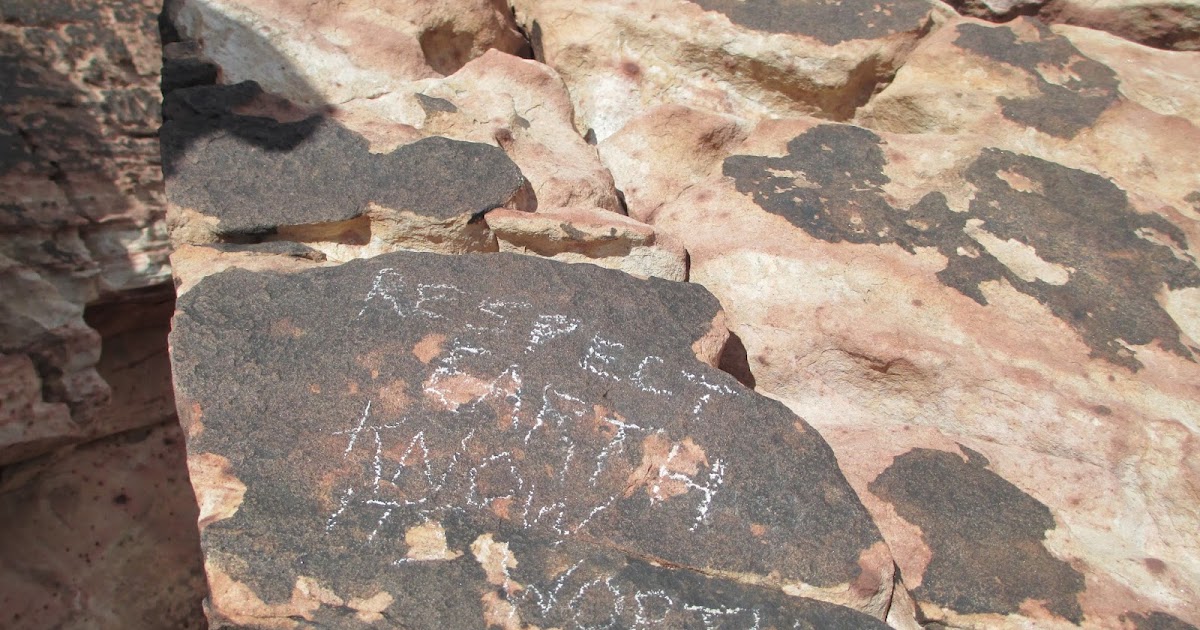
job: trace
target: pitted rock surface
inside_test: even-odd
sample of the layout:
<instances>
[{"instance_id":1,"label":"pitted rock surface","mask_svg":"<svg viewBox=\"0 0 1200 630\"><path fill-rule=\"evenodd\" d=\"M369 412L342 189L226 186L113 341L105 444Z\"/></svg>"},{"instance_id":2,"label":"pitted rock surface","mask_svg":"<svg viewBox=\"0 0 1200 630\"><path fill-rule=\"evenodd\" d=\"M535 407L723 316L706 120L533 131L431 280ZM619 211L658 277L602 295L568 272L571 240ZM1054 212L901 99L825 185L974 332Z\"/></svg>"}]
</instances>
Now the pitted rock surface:
<instances>
[{"instance_id":1,"label":"pitted rock surface","mask_svg":"<svg viewBox=\"0 0 1200 630\"><path fill-rule=\"evenodd\" d=\"M473 219L509 202L525 186L525 179L510 158L498 147L437 137L422 139L384 154L370 153L366 139L320 114L292 123L233 113L232 108L263 94L256 84L248 83L228 87L196 87L173 91L166 106L170 119L163 131L169 190L173 203L218 220L216 232L223 236L272 234L281 226L335 223L362 216L371 204L441 220L467 215Z\"/></svg>"},{"instance_id":2,"label":"pitted rock surface","mask_svg":"<svg viewBox=\"0 0 1200 630\"><path fill-rule=\"evenodd\" d=\"M418 627L483 627L497 615L543 626L607 623L629 628L660 619L680 627L814 624L871 624L857 614L781 595L778 590L861 602L890 589L891 560L865 510L844 480L827 445L805 422L697 358L697 349L715 363L722 337L711 337L718 304L699 287L504 254L456 256L397 252L332 268L284 274L232 270L208 277L182 296L172 335L173 362L188 435L192 479L209 513L200 515L210 579L216 578L210 616L251 625L265 607L346 628L376 614ZM232 593L253 593L260 611ZM417 584L441 593L431 601Z\"/></svg>"},{"instance_id":3,"label":"pitted rock surface","mask_svg":"<svg viewBox=\"0 0 1200 630\"><path fill-rule=\"evenodd\" d=\"M833 243L895 244L911 253L918 247L934 247L949 260L937 278L984 305L987 301L979 284L1002 279L1022 292L1032 296L1080 334L1096 355L1136 370L1141 365L1125 346L1159 343L1163 348L1190 359L1196 351L1180 341L1180 328L1156 299L1161 285L1174 289L1200 287L1200 267L1175 255L1169 244L1185 249L1189 246L1182 230L1161 216L1137 213L1129 206L1125 192L1103 177L1032 157L997 149L985 149L964 171L964 177L976 190L967 212L951 212L942 193L930 192L908 210L890 206L881 187L888 183L880 137L865 128L822 124L790 140L786 157L733 156L724 161L723 172L735 180L738 191L751 195L763 209L779 215L816 238ZM996 238L1033 247L1042 260L1068 270L1063 277L1023 277L999 261L970 234L983 229ZM1161 234L1169 243L1159 244L1145 238L1145 231Z\"/></svg>"},{"instance_id":4,"label":"pitted rock surface","mask_svg":"<svg viewBox=\"0 0 1200 630\"><path fill-rule=\"evenodd\" d=\"M893 505L901 517L921 528L923 540L930 546L933 555L920 586L912 593L920 599L932 601L963 613L1017 613L1026 600L1040 600L1048 611L1079 625L1083 617L1076 595L1084 589L1083 575L1049 553L1044 546L1045 533L1056 526L1049 509L986 467L989 461L980 454L964 447L966 462L959 454L929 449L914 449L900 456L869 486L871 492Z\"/></svg>"},{"instance_id":5,"label":"pitted rock surface","mask_svg":"<svg viewBox=\"0 0 1200 630\"><path fill-rule=\"evenodd\" d=\"M159 48L153 0L123 0L114 2L14 0L0 4L0 355L6 377L0 384L0 466L18 462L65 445L121 431L129 427L108 425L104 416L113 393L96 371L101 347L101 337L83 321L84 308L93 302L119 300L133 292L167 283L169 275L164 199L156 133L159 121ZM124 418L123 423L153 424L161 418Z\"/></svg>"}]
</instances>

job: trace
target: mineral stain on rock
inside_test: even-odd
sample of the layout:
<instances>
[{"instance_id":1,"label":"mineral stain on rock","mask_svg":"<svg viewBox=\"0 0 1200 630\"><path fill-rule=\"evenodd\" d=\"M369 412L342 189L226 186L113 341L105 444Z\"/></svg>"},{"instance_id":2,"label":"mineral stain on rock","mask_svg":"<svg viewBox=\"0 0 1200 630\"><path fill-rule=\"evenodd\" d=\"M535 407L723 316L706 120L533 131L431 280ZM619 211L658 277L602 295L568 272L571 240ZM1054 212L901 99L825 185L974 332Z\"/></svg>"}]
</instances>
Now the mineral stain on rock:
<instances>
[{"instance_id":1,"label":"mineral stain on rock","mask_svg":"<svg viewBox=\"0 0 1200 630\"><path fill-rule=\"evenodd\" d=\"M737 191L751 195L760 208L783 217L812 236L830 243L894 244L912 253L918 247L936 248L949 261L937 278L983 305L988 304L980 284L1000 279L1035 299L1076 330L1095 356L1136 371L1142 365L1127 346L1157 343L1166 350L1194 361L1194 352L1181 342L1179 327L1156 299L1163 285L1175 289L1200 286L1200 271L1193 261L1180 258L1164 242L1186 251L1188 245L1183 231L1159 215L1135 213L1124 192L1104 177L1037 158L998 149L985 149L961 174L976 190L967 212L951 212L942 192L930 192L909 209L892 207L882 188L889 180L880 136L860 127L826 124L812 128L789 142L787 155L780 157L738 155L725 159L723 173L734 179ZM1043 269L1026 269L1003 257L996 244L1031 247Z\"/></svg>"},{"instance_id":2,"label":"mineral stain on rock","mask_svg":"<svg viewBox=\"0 0 1200 630\"><path fill-rule=\"evenodd\" d=\"M914 31L924 27L932 8L928 3L916 0L691 0L705 9L723 13L734 23L751 29L773 33L794 34L812 37L828 45L835 45L849 40L879 38L897 33Z\"/></svg>"},{"instance_id":3,"label":"mineral stain on rock","mask_svg":"<svg viewBox=\"0 0 1200 630\"><path fill-rule=\"evenodd\" d=\"M967 460L958 454L919 447L900 456L868 486L870 492L893 505L900 517L920 527L932 555L920 584L913 592L919 600L928 601L964 614L1017 614L1027 600L1038 601L1050 612L1078 624L1083 615L1076 595L1084 590L1084 577L1067 563L1053 557L1044 545L1045 532L1056 527L1051 510L987 468L988 461L980 454L963 447Z\"/></svg>"},{"instance_id":4,"label":"mineral stain on rock","mask_svg":"<svg viewBox=\"0 0 1200 630\"><path fill-rule=\"evenodd\" d=\"M1111 68L1085 56L1067 39L1054 33L1047 25L1035 20L1027 20L1023 25L1037 31L1036 41L1022 41L1010 27L989 27L976 24L961 24L957 26L959 36L955 43L960 48L995 60L1024 71L1035 81L1039 96L1027 98L999 97L1003 115L1010 120L1060 138L1070 139L1094 123L1107 108L1117 101L1119 81Z\"/></svg>"},{"instance_id":5,"label":"mineral stain on rock","mask_svg":"<svg viewBox=\"0 0 1200 630\"><path fill-rule=\"evenodd\" d=\"M1198 630L1195 626L1167 613L1156 611L1145 615L1134 613L1122 616L1122 620L1133 624L1134 630Z\"/></svg>"}]
</instances>

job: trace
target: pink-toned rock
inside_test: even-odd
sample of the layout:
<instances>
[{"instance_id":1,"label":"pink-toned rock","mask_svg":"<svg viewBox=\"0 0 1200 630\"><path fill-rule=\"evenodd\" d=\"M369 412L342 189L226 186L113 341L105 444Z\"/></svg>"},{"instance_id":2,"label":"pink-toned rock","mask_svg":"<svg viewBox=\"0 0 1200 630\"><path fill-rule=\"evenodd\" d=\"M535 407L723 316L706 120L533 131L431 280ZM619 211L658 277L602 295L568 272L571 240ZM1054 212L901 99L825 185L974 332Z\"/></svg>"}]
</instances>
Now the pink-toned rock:
<instances>
[{"instance_id":1,"label":"pink-toned rock","mask_svg":"<svg viewBox=\"0 0 1200 630\"><path fill-rule=\"evenodd\" d=\"M1111 33L1145 45L1174 50L1200 50L1200 3L1195 0L950 0L950 4L966 15L992 20L1007 20L1019 15L1036 15L1045 21L1079 26Z\"/></svg>"},{"instance_id":2,"label":"pink-toned rock","mask_svg":"<svg viewBox=\"0 0 1200 630\"><path fill-rule=\"evenodd\" d=\"M967 20L950 23L922 42L892 83L856 115L858 123L883 131L912 134L981 134L990 146L1035 155L1067 166L1102 174L1132 195L1140 205L1195 220L1200 217L1200 175L1187 158L1200 143L1200 121L1189 117L1195 110L1190 96L1174 97L1177 75L1196 81L1198 65L1177 53L1151 51L1093 31L1081 37L1077 29L1066 30L1067 37L1035 20L1023 18L1001 26ZM1090 57L1073 43L1074 38L1092 50L1108 50L1105 59L1111 66Z\"/></svg>"},{"instance_id":3,"label":"pink-toned rock","mask_svg":"<svg viewBox=\"0 0 1200 630\"><path fill-rule=\"evenodd\" d=\"M108 426L96 416L110 398L110 388L96 372L101 337L83 322L85 305L163 283L169 278L161 176L157 144L159 55L155 2L138 0L103 4L71 0L53 3L21 1L0 6L0 183L0 303L0 352L7 354L6 365L15 371L5 393L22 402L5 410L0 440L0 466L32 456L64 443L121 430L126 426Z\"/></svg>"},{"instance_id":4,"label":"pink-toned rock","mask_svg":"<svg viewBox=\"0 0 1200 630\"><path fill-rule=\"evenodd\" d=\"M0 616L0 626L14 630L52 628L160 628L203 629L206 625L200 605L206 590L195 523L198 510L187 479L181 430L173 416L169 422L70 448L51 457L7 467L0 488Z\"/></svg>"},{"instance_id":5,"label":"pink-toned rock","mask_svg":"<svg viewBox=\"0 0 1200 630\"><path fill-rule=\"evenodd\" d=\"M690 278L716 293L746 351L757 388L787 403L829 439L849 479L879 523L918 609L917 618L962 627L1118 627L1123 619L1167 614L1192 624L1200 621L1190 603L1200 597L1200 543L1195 528L1200 469L1196 468L1200 275L1192 254L1200 229L1161 201L1172 189L1127 191L1098 174L1005 148L1004 137L888 134L811 119L763 122L740 141L741 128L713 114L666 108L648 113L599 146L635 216L680 239L691 256Z\"/></svg>"},{"instance_id":6,"label":"pink-toned rock","mask_svg":"<svg viewBox=\"0 0 1200 630\"><path fill-rule=\"evenodd\" d=\"M933 26L940 13L934 5L923 0L842 0L776 0L752 3L717 0L686 2L671 0L630 1L516 0L516 17L530 35L536 56L561 73L570 88L580 132L603 141L641 111L660 104L677 103L749 118L811 113L845 120L895 71L912 45Z\"/></svg>"},{"instance_id":7,"label":"pink-toned rock","mask_svg":"<svg viewBox=\"0 0 1200 630\"><path fill-rule=\"evenodd\" d=\"M357 99L372 99L400 89L409 81L452 74L467 63L492 48L517 55L527 44L514 25L509 10L502 0L457 0L451 3L430 1L383 3L372 0L261 0L249 2L233 0L167 0L166 14L184 40L202 41L204 54L221 68L223 80L230 84L253 79L267 91L312 107L346 104Z\"/></svg>"},{"instance_id":8,"label":"pink-toned rock","mask_svg":"<svg viewBox=\"0 0 1200 630\"><path fill-rule=\"evenodd\" d=\"M674 239L657 234L654 229L636 220L619 214L588 209L563 209L532 214L499 209L486 215L487 224L496 235L500 250L540 256L571 263L583 262L620 270L641 277L653 276L676 281L687 280L686 252Z\"/></svg>"},{"instance_id":9,"label":"pink-toned rock","mask_svg":"<svg viewBox=\"0 0 1200 630\"><path fill-rule=\"evenodd\" d=\"M314 13L307 2L220 3L178 0L169 9L183 38L201 42L198 53L219 67L223 84L254 80L267 92L310 110L331 110L335 118L366 138L375 152L384 152L427 136L440 136L501 146L528 176L541 207L593 205L615 211L620 208L609 178L592 150L572 128L572 106L562 81L550 67L513 56L527 53L528 47L503 3L490 1L411 3L380 9L376 3L360 2L348 8L342 3L321 3ZM277 61L264 64L264 55ZM314 34L295 38L297 32ZM458 60L447 66L446 57Z\"/></svg>"},{"instance_id":10,"label":"pink-toned rock","mask_svg":"<svg viewBox=\"0 0 1200 630\"><path fill-rule=\"evenodd\" d=\"M573 106L561 78L548 66L492 49L468 61L448 77L418 78L405 75L402 67L375 67L373 76L394 88L371 97L361 86L341 86L359 96L316 107L329 93L314 99L306 86L337 83L328 76L293 74L287 82L263 73L259 57L230 51L251 49L250 38L269 43L275 16L266 5L239 5L244 24L199 19L217 5L183 2L172 7L181 34L204 42L171 44L168 51L166 121L163 133L169 189L174 207L169 225L178 244L228 244L259 240L303 244L333 263L404 249L447 253L517 251L573 262L591 262L636 273L683 280L686 276L686 253L669 239L660 238L647 226L623 216L623 205L597 152L573 129ZM251 259L189 250L179 281L189 287L205 272L202 265ZM372 63L362 48L349 47L332 52L345 67L366 67ZM286 69L299 66L305 57L293 47L280 46ZM211 85L212 80L266 76L261 84ZM195 71L206 64L220 65L220 73Z\"/></svg>"}]
</instances>

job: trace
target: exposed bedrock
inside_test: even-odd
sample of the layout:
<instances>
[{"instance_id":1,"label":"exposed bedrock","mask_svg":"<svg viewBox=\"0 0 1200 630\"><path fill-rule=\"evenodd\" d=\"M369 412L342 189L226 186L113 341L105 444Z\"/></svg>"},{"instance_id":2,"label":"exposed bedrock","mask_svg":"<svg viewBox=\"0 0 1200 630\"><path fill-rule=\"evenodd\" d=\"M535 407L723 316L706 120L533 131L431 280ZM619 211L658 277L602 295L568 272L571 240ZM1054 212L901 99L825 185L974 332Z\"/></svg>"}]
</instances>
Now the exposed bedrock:
<instances>
[{"instance_id":1,"label":"exposed bedrock","mask_svg":"<svg viewBox=\"0 0 1200 630\"><path fill-rule=\"evenodd\" d=\"M1200 3L1195 0L947 0L950 4L965 15L996 21L1005 21L1021 15L1036 16L1047 22L1079 26L1111 33L1144 45L1171 50L1192 51L1200 50Z\"/></svg>"},{"instance_id":2,"label":"exposed bedrock","mask_svg":"<svg viewBox=\"0 0 1200 630\"><path fill-rule=\"evenodd\" d=\"M1193 163L1200 136L1200 53L1186 50L1197 30L1158 3L1012 2L955 3L997 21L961 16L947 4L925 0L376 2L273 0L171 0L164 12L162 159L176 294L170 358L209 592L205 612L212 627L693 628L1189 628L1200 624L1200 481L1195 434L1200 430L1200 178ZM55 414L43 365L26 353L4 363L32 413ZM89 301L87 323L115 344L122 315ZM126 389L125 405L154 416L163 400ZM103 365L104 382L150 381ZM112 443L166 445L134 430Z\"/></svg>"},{"instance_id":3,"label":"exposed bedrock","mask_svg":"<svg viewBox=\"0 0 1200 630\"><path fill-rule=\"evenodd\" d=\"M116 2L7 0L0 5L0 626L7 628L199 628L206 624L200 607L205 588L195 523L196 507L184 464L184 446L175 413L166 342L174 301L167 258L169 251L158 140L160 54L156 2L133 0Z\"/></svg>"}]
</instances>

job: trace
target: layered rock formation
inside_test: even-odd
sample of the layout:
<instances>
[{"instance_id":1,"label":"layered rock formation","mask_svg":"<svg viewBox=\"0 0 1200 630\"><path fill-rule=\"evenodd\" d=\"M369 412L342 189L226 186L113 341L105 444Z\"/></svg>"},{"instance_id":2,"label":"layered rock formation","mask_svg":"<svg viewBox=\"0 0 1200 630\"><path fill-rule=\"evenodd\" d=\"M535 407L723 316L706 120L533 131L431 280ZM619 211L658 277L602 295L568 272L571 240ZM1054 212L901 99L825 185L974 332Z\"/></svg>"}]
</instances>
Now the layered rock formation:
<instances>
[{"instance_id":1,"label":"layered rock formation","mask_svg":"<svg viewBox=\"0 0 1200 630\"><path fill-rule=\"evenodd\" d=\"M161 178L157 155L159 57L154 3L128 2L102 7L89 2L17 2L4 5L0 39L3 61L0 191L4 237L0 241L4 282L0 349L5 353L6 399L12 397L1 424L0 465L18 461L62 444L111 433L117 428L99 425L95 418L112 392L96 372L101 338L82 320L86 305L165 282L169 275Z\"/></svg>"},{"instance_id":2,"label":"layered rock formation","mask_svg":"<svg viewBox=\"0 0 1200 630\"><path fill-rule=\"evenodd\" d=\"M158 4L133 0L116 2L12 0L0 4L0 540L0 626L7 628L59 628L204 627L200 603L205 589L194 522L197 508L187 481L170 380L165 341L173 306L158 140L160 46L157 31Z\"/></svg>"},{"instance_id":3,"label":"layered rock formation","mask_svg":"<svg viewBox=\"0 0 1200 630\"><path fill-rule=\"evenodd\" d=\"M197 498L213 627L729 627L1188 628L1200 623L1200 552L1196 434L1200 427L1200 273L1195 256L1200 178L1195 171L1197 54L1146 47L1105 31L1023 17L993 24L925 0L748 2L516 2L406 3L185 0L168 5L163 146L178 303L172 335L172 366ZM978 3L1006 19L1056 3Z\"/></svg>"}]
</instances>

